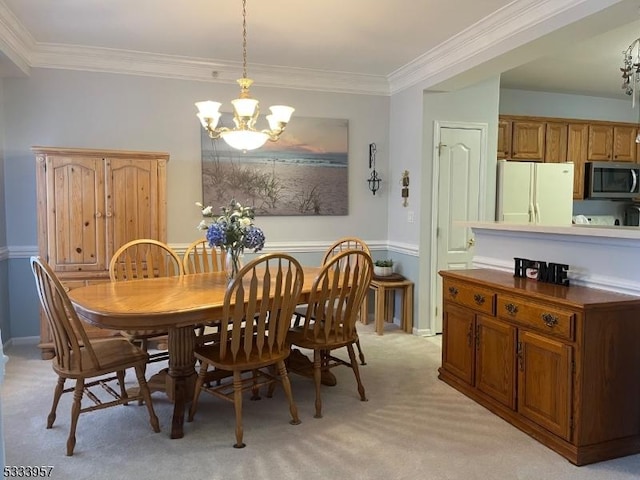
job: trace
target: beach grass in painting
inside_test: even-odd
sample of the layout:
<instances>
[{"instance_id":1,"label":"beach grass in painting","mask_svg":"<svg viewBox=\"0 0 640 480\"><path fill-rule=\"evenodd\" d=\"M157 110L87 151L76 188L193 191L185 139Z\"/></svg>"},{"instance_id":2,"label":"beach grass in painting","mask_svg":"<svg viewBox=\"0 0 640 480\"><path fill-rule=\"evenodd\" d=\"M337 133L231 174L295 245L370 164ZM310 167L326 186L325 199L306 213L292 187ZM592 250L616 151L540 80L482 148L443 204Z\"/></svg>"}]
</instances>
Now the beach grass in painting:
<instances>
[{"instance_id":1,"label":"beach grass in painting","mask_svg":"<svg viewBox=\"0 0 640 480\"><path fill-rule=\"evenodd\" d=\"M294 116L285 131L277 142L267 142L262 148L245 153L231 148L222 139L212 140L202 128L202 168L203 204L215 207L227 205L230 199L235 199L242 204L254 206L256 215L348 215L348 120L328 119ZM230 114L222 114L221 123L228 126L232 123Z\"/></svg>"}]
</instances>

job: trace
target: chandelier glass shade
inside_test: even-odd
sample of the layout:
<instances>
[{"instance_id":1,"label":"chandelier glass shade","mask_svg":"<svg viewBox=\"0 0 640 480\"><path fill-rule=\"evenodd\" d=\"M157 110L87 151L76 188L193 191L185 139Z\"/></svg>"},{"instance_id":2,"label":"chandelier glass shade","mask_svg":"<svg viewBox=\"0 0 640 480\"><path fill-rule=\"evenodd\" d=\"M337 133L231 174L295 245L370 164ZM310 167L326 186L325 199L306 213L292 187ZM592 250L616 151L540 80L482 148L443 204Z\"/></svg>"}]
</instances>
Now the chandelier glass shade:
<instances>
[{"instance_id":1,"label":"chandelier glass shade","mask_svg":"<svg viewBox=\"0 0 640 480\"><path fill-rule=\"evenodd\" d=\"M195 104L198 109L197 115L203 127L207 131L210 138L214 139L221 138L231 147L239 150L246 151L257 149L264 145L267 140L277 141L289 122L294 108L282 105L270 106L271 114L266 116L269 127L268 129L257 130L255 126L260 113L258 100L251 97L249 89L254 81L247 77L247 57L246 40L247 36L246 23L246 0L243 1L243 77L237 80L241 90L239 98L232 100L234 128L230 128L218 125L221 115L219 109L222 103L213 101L202 101Z\"/></svg>"}]
</instances>

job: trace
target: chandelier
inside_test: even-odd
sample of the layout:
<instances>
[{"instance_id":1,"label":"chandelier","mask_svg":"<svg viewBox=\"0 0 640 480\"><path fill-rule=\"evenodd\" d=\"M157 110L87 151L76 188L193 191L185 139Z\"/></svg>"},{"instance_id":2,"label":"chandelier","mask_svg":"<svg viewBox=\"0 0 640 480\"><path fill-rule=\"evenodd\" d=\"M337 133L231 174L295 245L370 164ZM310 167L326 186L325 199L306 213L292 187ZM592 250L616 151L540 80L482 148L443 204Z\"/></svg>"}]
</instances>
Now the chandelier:
<instances>
[{"instance_id":1,"label":"chandelier","mask_svg":"<svg viewBox=\"0 0 640 480\"><path fill-rule=\"evenodd\" d=\"M623 66L619 69L622 73L623 82L622 87L627 95L632 96L632 107L635 107L636 99L639 93L640 75L640 38L634 41L623 53Z\"/></svg>"},{"instance_id":2,"label":"chandelier","mask_svg":"<svg viewBox=\"0 0 640 480\"><path fill-rule=\"evenodd\" d=\"M221 114L219 110L221 103L213 101L203 101L195 103L198 110L197 115L203 127L207 131L210 138L214 139L221 138L231 147L243 151L253 150L259 148L265 144L267 140L277 141L288 123L295 108L282 105L270 106L271 114L266 116L270 129L256 130L255 125L259 115L259 102L250 95L249 89L254 81L247 77L247 55L246 0L243 0L243 75L237 82L241 89L239 98L232 100L234 128L217 127Z\"/></svg>"}]
</instances>

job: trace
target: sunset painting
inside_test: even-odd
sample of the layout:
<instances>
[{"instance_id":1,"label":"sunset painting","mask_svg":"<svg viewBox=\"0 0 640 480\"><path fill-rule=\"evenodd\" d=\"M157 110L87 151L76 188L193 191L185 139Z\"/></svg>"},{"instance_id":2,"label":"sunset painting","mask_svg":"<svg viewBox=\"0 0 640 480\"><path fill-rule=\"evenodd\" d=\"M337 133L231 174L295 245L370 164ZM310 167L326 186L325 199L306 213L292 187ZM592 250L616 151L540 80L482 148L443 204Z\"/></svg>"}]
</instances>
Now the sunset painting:
<instances>
[{"instance_id":1,"label":"sunset painting","mask_svg":"<svg viewBox=\"0 0 640 480\"><path fill-rule=\"evenodd\" d=\"M221 139L211 140L202 127L202 162L203 204L215 208L228 204L232 198L244 205L253 206L257 215L348 215L348 120L300 117L294 115L278 142L268 141L263 147L245 153L230 147ZM232 126L231 114L223 114L219 125ZM258 122L258 129L267 127L260 124L262 117Z\"/></svg>"}]
</instances>

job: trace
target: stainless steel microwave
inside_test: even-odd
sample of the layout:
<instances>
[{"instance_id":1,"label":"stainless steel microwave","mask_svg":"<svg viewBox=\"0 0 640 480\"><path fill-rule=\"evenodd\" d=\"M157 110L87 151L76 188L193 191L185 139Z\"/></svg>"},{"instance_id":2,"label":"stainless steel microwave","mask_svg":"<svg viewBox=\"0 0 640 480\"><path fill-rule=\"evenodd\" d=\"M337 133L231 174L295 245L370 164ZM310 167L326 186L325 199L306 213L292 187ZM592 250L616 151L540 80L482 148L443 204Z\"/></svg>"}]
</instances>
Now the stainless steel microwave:
<instances>
[{"instance_id":1,"label":"stainless steel microwave","mask_svg":"<svg viewBox=\"0 0 640 480\"><path fill-rule=\"evenodd\" d=\"M640 196L640 164L604 162L587 162L586 164L585 187L586 185L585 194L586 198L599 199L628 199Z\"/></svg>"}]
</instances>

